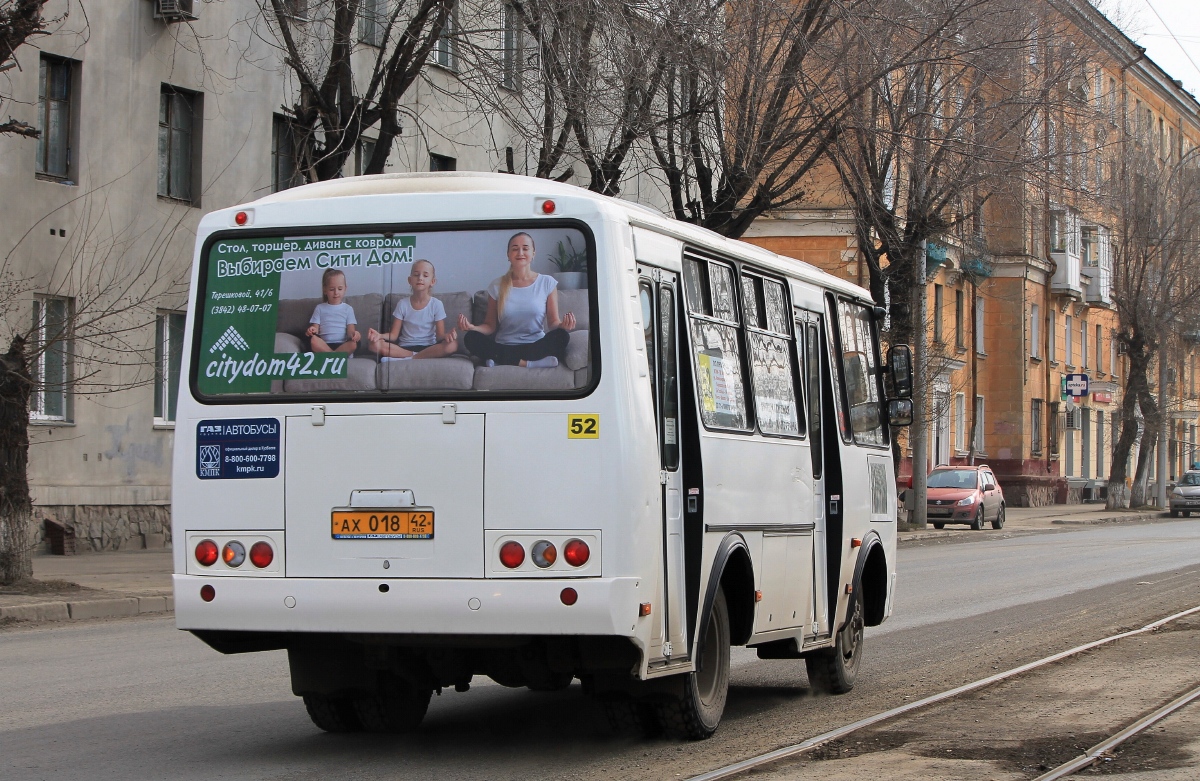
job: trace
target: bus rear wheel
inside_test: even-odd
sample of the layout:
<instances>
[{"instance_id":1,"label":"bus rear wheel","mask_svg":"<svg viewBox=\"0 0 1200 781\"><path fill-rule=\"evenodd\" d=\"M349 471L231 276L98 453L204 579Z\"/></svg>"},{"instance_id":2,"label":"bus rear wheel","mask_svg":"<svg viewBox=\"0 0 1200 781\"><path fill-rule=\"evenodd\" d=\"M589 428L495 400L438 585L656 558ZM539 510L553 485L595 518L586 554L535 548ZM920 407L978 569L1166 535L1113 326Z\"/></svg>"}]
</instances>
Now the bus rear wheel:
<instances>
[{"instance_id":1,"label":"bus rear wheel","mask_svg":"<svg viewBox=\"0 0 1200 781\"><path fill-rule=\"evenodd\" d=\"M861 659L864 641L864 613L860 589L856 587L851 598L850 615L846 623L838 633L834 647L815 652L805 657L807 672L812 689L823 693L838 694L850 691L854 685Z\"/></svg>"},{"instance_id":2,"label":"bus rear wheel","mask_svg":"<svg viewBox=\"0 0 1200 781\"><path fill-rule=\"evenodd\" d=\"M727 700L730 674L730 623L728 609L723 589L718 588L705 633L699 648L699 669L684 676L684 692L681 698L657 705L660 725L670 736L691 740L701 740L710 737L720 724Z\"/></svg>"},{"instance_id":3,"label":"bus rear wheel","mask_svg":"<svg viewBox=\"0 0 1200 781\"><path fill-rule=\"evenodd\" d=\"M357 716L367 730L380 733L400 733L412 731L419 725L425 716L432 693L428 688L417 688L400 678L388 677L373 694L357 698L354 703Z\"/></svg>"},{"instance_id":4,"label":"bus rear wheel","mask_svg":"<svg viewBox=\"0 0 1200 781\"><path fill-rule=\"evenodd\" d=\"M358 717L353 699L318 694L305 694L303 699L308 715L315 726L324 731L332 733L343 733L359 731L363 726Z\"/></svg>"}]
</instances>

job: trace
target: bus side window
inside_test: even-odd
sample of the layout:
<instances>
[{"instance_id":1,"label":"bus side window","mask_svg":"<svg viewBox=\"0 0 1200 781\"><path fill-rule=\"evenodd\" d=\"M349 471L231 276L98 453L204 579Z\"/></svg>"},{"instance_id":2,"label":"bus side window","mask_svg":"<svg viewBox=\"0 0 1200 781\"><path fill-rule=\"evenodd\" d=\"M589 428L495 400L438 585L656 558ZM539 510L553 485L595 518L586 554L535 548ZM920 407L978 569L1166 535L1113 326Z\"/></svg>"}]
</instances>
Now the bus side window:
<instances>
[{"instance_id":1,"label":"bus side window","mask_svg":"<svg viewBox=\"0 0 1200 781\"><path fill-rule=\"evenodd\" d=\"M806 363L807 393L812 465L814 478L819 479L822 473L823 448L821 420L821 385L820 336L816 324L809 323L805 329L806 337L805 351Z\"/></svg>"},{"instance_id":2,"label":"bus side window","mask_svg":"<svg viewBox=\"0 0 1200 781\"><path fill-rule=\"evenodd\" d=\"M795 386L791 325L782 284L774 280L743 273L742 282L746 340L749 357L756 415L760 431L766 434L792 436L802 436L803 426Z\"/></svg>"},{"instance_id":3,"label":"bus side window","mask_svg":"<svg viewBox=\"0 0 1200 781\"><path fill-rule=\"evenodd\" d=\"M662 462L664 468L673 472L679 465L678 422L678 380L676 354L675 313L674 291L669 286L659 286L659 311L661 340L660 351L662 370L662 400L661 404Z\"/></svg>"},{"instance_id":4,"label":"bus side window","mask_svg":"<svg viewBox=\"0 0 1200 781\"><path fill-rule=\"evenodd\" d=\"M731 266L694 257L684 257L684 279L701 417L705 427L746 431L751 428L743 378L744 359L741 352L734 273Z\"/></svg>"},{"instance_id":5,"label":"bus side window","mask_svg":"<svg viewBox=\"0 0 1200 781\"><path fill-rule=\"evenodd\" d=\"M882 409L881 375L873 332L873 318L870 308L841 299L838 303L839 331L841 342L841 355L850 427L855 442L859 444L878 445L885 444Z\"/></svg>"},{"instance_id":6,"label":"bus side window","mask_svg":"<svg viewBox=\"0 0 1200 781\"><path fill-rule=\"evenodd\" d=\"M641 307L647 363L656 414L658 407L658 399L656 383L657 373L655 369L656 357L655 320L653 306L653 288L651 282L644 280L639 283L639 296Z\"/></svg>"}]
</instances>

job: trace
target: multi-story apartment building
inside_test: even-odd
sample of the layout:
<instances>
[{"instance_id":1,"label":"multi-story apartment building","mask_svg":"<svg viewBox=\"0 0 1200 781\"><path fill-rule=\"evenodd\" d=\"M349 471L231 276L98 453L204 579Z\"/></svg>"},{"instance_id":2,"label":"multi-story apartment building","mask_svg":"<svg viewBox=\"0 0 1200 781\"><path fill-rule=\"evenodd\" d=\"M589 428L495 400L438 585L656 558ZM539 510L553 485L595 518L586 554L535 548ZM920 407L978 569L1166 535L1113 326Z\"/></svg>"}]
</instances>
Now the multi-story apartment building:
<instances>
[{"instance_id":1,"label":"multi-story apartment building","mask_svg":"<svg viewBox=\"0 0 1200 781\"><path fill-rule=\"evenodd\" d=\"M1012 506L1099 499L1105 490L1119 428L1124 359L1114 337L1119 326L1112 295L1115 232L1121 219L1107 190L1121 174L1119 161L1131 145L1151 144L1167 165L1200 145L1200 104L1091 4L1081 1L1058 4L1087 62L1068 86L1074 97L1069 113L1042 118L1052 154L1045 176L1002 189L1008 194L989 203L983 216L988 255L982 264L951 238L929 248L927 301L931 370L930 465L985 461L996 471ZM811 262L848 279L864 283L849 213L825 202L760 220L745 238L775 251ZM1185 347L1168 373L1171 426L1167 480L1195 461L1196 400L1192 376L1196 360ZM1070 396L1065 383L1069 375L1088 375L1088 395Z\"/></svg>"},{"instance_id":2,"label":"multi-story apartment building","mask_svg":"<svg viewBox=\"0 0 1200 781\"><path fill-rule=\"evenodd\" d=\"M172 446L187 278L193 254L194 227L204 212L247 201L298 182L281 107L294 101L290 78L255 0L216 3L121 0L80 15L63 0L51 0L45 10L52 32L18 51L19 66L3 73L9 112L43 132L39 140L0 135L0 259L4 259L7 336L34 328L34 338L51 341L34 368L39 384L31 403L29 475L37 518L54 518L74 524L82 548L160 546L167 542ZM392 148L387 171L500 170L511 142L502 121L484 119L453 98L456 60L452 41L440 41L423 76L405 96L404 110L425 132L406 127ZM381 36L379 24L359 24L356 56L371 57ZM345 176L359 173L371 141L367 138L346 163ZM68 321L75 327L56 339Z\"/></svg>"}]
</instances>

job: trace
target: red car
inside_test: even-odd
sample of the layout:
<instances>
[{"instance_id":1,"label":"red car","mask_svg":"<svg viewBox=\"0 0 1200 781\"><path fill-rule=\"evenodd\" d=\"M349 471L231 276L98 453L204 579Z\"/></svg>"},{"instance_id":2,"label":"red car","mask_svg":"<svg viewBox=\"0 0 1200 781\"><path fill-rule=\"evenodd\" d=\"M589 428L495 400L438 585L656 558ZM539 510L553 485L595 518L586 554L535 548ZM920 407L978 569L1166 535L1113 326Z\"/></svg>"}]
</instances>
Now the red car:
<instances>
[{"instance_id":1,"label":"red car","mask_svg":"<svg viewBox=\"0 0 1200 781\"><path fill-rule=\"evenodd\" d=\"M1005 505L1003 493L990 467L983 465L970 466L944 466L935 468L928 476L927 509L927 520L937 529L942 529L947 523L966 524L976 530L981 530L985 522L990 522L993 529L1001 529L1005 521Z\"/></svg>"}]
</instances>

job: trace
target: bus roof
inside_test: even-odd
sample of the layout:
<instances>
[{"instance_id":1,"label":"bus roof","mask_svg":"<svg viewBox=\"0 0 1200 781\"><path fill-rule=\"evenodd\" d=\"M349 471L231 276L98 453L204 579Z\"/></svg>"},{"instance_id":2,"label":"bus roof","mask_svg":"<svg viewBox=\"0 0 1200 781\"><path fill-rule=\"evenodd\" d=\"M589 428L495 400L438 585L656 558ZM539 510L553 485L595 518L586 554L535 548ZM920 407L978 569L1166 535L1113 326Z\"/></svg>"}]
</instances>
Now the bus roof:
<instances>
[{"instance_id":1,"label":"bus roof","mask_svg":"<svg viewBox=\"0 0 1200 781\"><path fill-rule=\"evenodd\" d=\"M670 218L649 207L622 199L603 195L572 185L545 179L513 174L463 171L400 173L347 177L299 186L265 196L253 203L262 204L372 195L443 193L497 192L522 193L543 197L554 196L591 199L609 208L625 209L633 225L684 240L724 247L730 252L782 273L801 267L808 281L867 301L871 301L869 291L799 260L783 256L744 241L729 238L705 228Z\"/></svg>"}]
</instances>

